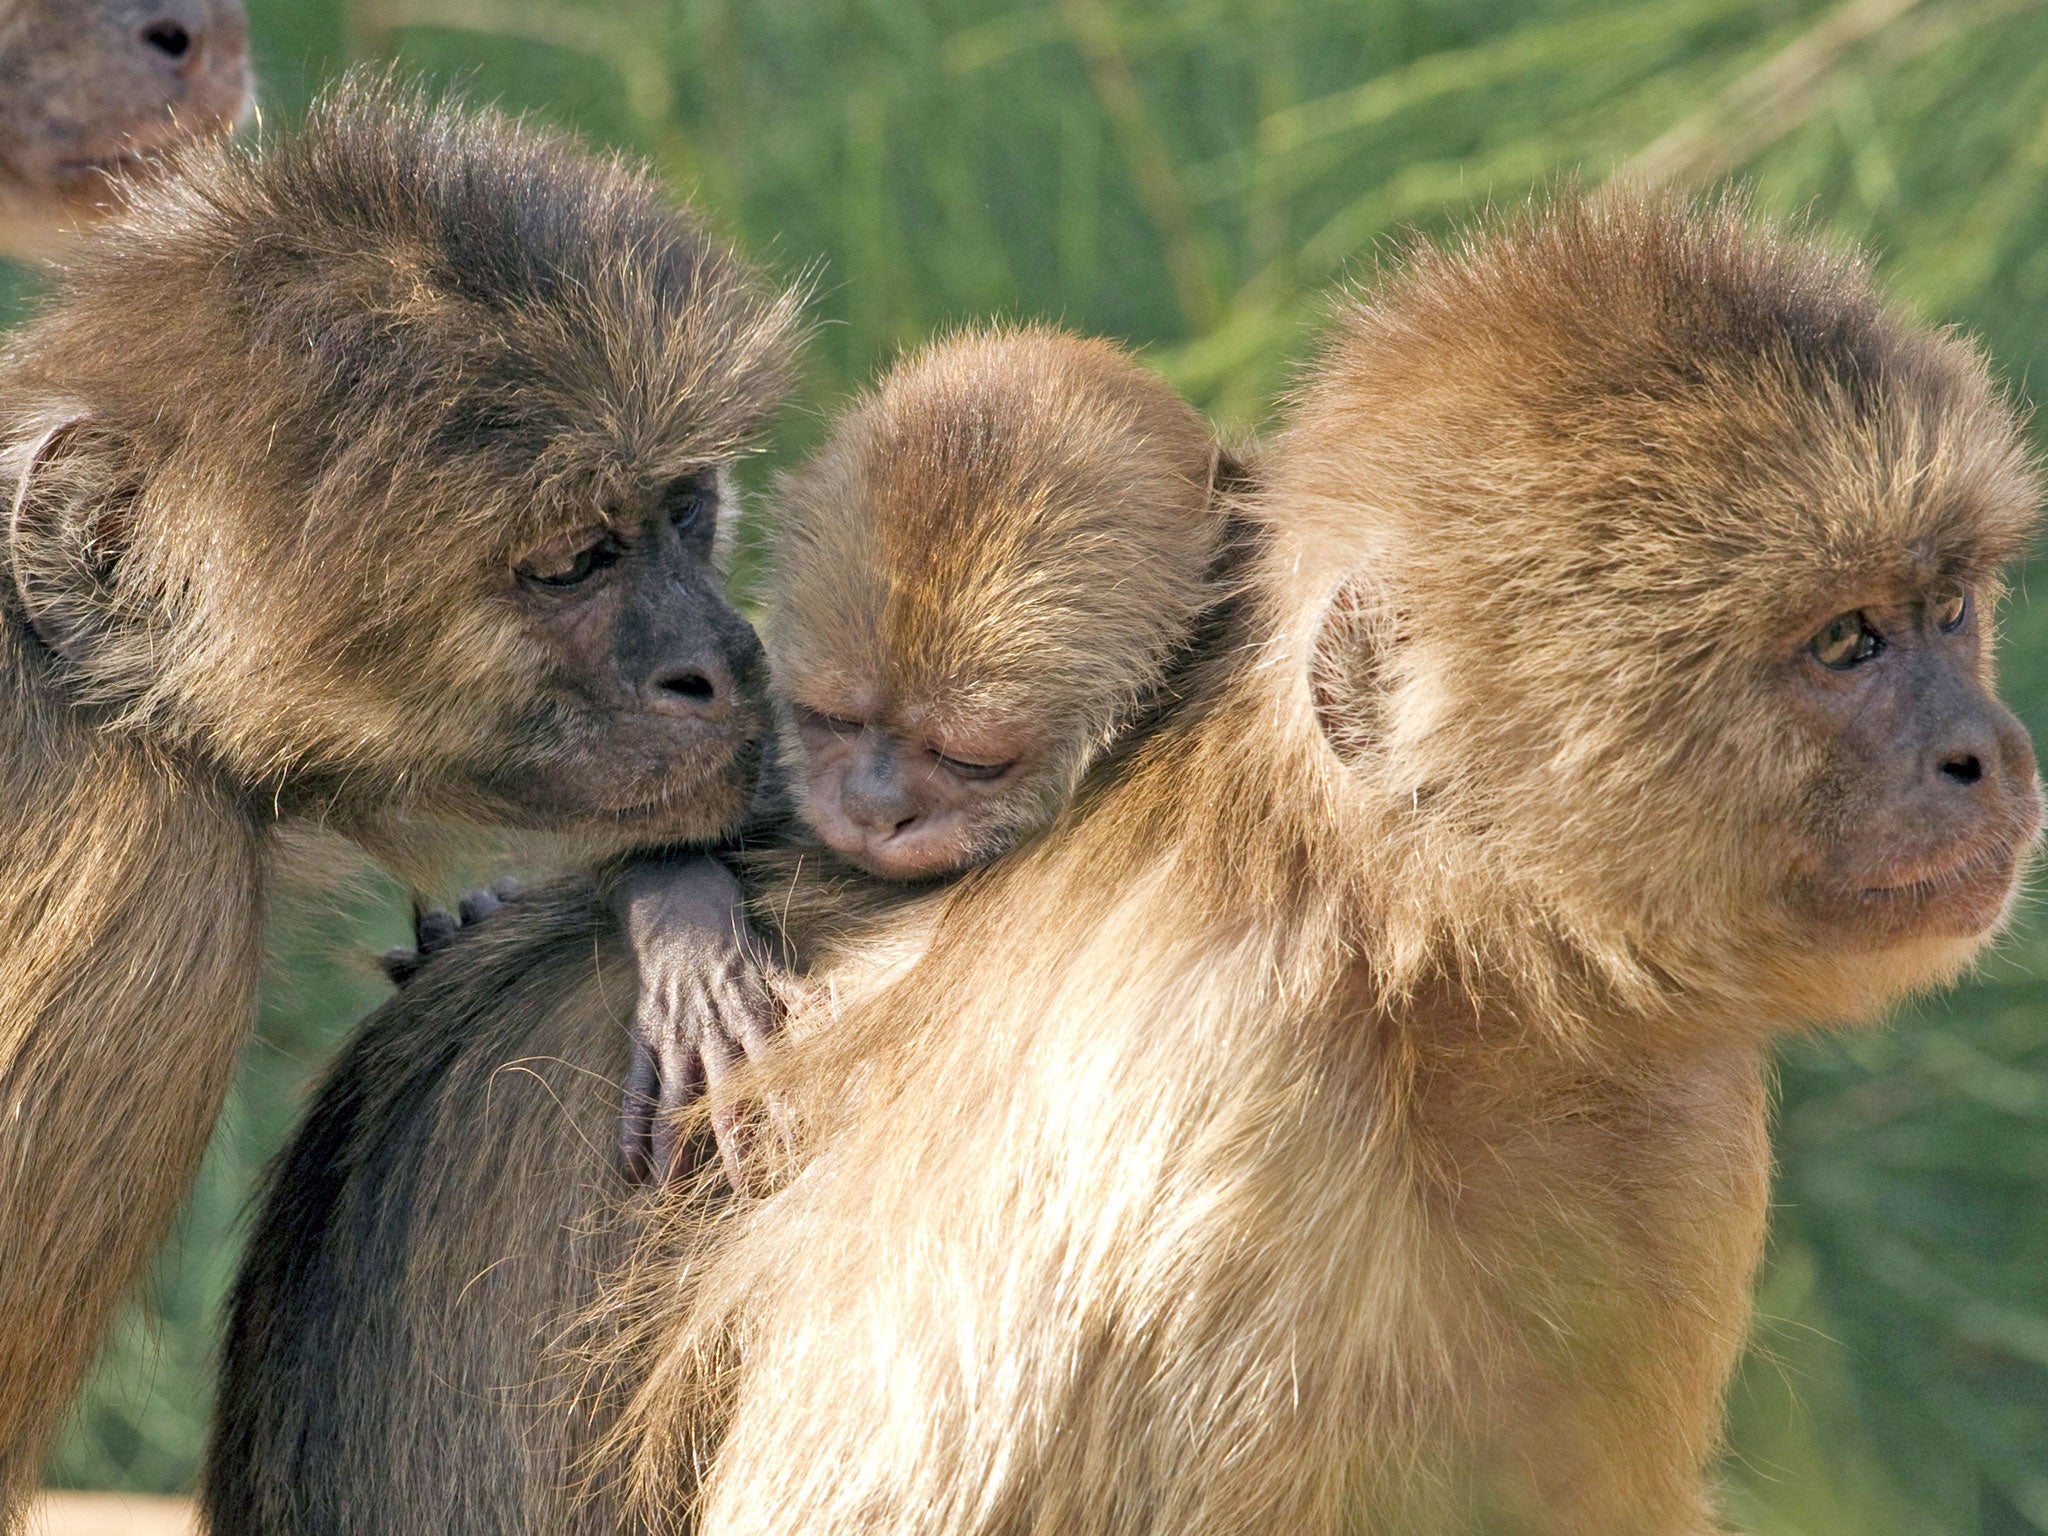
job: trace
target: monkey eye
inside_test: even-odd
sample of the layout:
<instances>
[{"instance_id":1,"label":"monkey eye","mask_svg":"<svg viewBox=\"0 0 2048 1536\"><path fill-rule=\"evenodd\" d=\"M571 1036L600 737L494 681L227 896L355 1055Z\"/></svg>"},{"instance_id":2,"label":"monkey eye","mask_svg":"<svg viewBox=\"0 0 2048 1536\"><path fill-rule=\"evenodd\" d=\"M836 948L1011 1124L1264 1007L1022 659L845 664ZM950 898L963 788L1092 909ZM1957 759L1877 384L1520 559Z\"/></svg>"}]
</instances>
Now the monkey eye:
<instances>
[{"instance_id":1,"label":"monkey eye","mask_svg":"<svg viewBox=\"0 0 2048 1536\"><path fill-rule=\"evenodd\" d=\"M661 501L664 512L673 526L680 530L688 530L716 515L718 498L715 481L704 475L691 475L670 483L662 493Z\"/></svg>"},{"instance_id":2,"label":"monkey eye","mask_svg":"<svg viewBox=\"0 0 2048 1536\"><path fill-rule=\"evenodd\" d=\"M832 715L804 706L796 706L804 723L818 727L840 736L858 735L865 727L862 721Z\"/></svg>"},{"instance_id":3,"label":"monkey eye","mask_svg":"<svg viewBox=\"0 0 2048 1536\"><path fill-rule=\"evenodd\" d=\"M1869 626L1860 612L1848 612L1831 618L1812 639L1807 648L1820 663L1832 670L1848 670L1878 655L1884 648L1882 637Z\"/></svg>"},{"instance_id":4,"label":"monkey eye","mask_svg":"<svg viewBox=\"0 0 2048 1536\"><path fill-rule=\"evenodd\" d=\"M1937 623L1942 631L1952 633L1960 629L1967 618L1970 610L1970 596L1966 588L1956 587L1936 594L1932 606Z\"/></svg>"},{"instance_id":5,"label":"monkey eye","mask_svg":"<svg viewBox=\"0 0 2048 1536\"><path fill-rule=\"evenodd\" d=\"M955 776L969 781L987 781L999 778L1015 766L1014 761L995 763L978 763L951 757L936 751L933 755L937 764Z\"/></svg>"},{"instance_id":6,"label":"monkey eye","mask_svg":"<svg viewBox=\"0 0 2048 1536\"><path fill-rule=\"evenodd\" d=\"M541 588L562 589L578 586L620 559L625 550L618 537L607 529L593 533L586 529L545 543L533 551L514 568L522 582Z\"/></svg>"}]
</instances>

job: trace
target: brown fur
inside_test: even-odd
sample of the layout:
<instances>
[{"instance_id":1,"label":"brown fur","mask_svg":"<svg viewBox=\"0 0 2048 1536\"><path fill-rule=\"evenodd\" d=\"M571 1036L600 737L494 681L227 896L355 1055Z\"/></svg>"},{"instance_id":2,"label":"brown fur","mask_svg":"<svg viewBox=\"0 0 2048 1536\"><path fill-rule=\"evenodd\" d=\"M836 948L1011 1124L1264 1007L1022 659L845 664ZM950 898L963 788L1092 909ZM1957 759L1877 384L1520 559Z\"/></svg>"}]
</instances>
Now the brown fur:
<instances>
[{"instance_id":1,"label":"brown fur","mask_svg":"<svg viewBox=\"0 0 2048 1536\"><path fill-rule=\"evenodd\" d=\"M776 530L765 633L785 769L802 814L808 753L793 704L865 696L877 724L916 718L928 730L995 725L1032 748L1032 762L1005 778L976 816L975 863L1040 830L1141 711L1157 705L1202 613L1216 602L1225 525L1211 485L1233 468L1200 415L1114 344L1037 327L964 333L929 346L902 363L836 419L823 446L775 488ZM798 834L790 845L759 854L750 873L756 912L804 963L844 921L895 898L833 855L817 837Z\"/></svg>"},{"instance_id":2,"label":"brown fur","mask_svg":"<svg viewBox=\"0 0 2048 1536\"><path fill-rule=\"evenodd\" d=\"M1969 347L1888 314L1855 266L1716 210L1621 197L1518 222L1412 264L1343 314L1247 511L1270 539L1243 654L1112 784L1033 847L957 886L924 961L895 984L805 1031L768 1081L809 1113L814 1154L776 1196L712 1218L681 1201L653 1229L644 1263L599 1320L643 1384L619 1432L640 1513L657 1527L748 1532L1708 1532L1722 1389L1743 1341L1768 1192L1763 1045L1776 1029L1866 1015L1962 966L1979 941L1816 931L1789 895L1812 846L1826 843L1828 749L1778 703L1775 680L1830 612L1952 572L1988 595L2031 527L2038 490L2013 418Z\"/></svg>"},{"instance_id":3,"label":"brown fur","mask_svg":"<svg viewBox=\"0 0 2048 1536\"><path fill-rule=\"evenodd\" d=\"M129 178L148 175L153 154L187 139L223 133L249 110L251 99L246 20L240 0L0 0L0 253L20 255L46 249L65 226L111 211Z\"/></svg>"},{"instance_id":4,"label":"brown fur","mask_svg":"<svg viewBox=\"0 0 2048 1536\"><path fill-rule=\"evenodd\" d=\"M739 452L779 394L794 315L638 176L511 124L354 88L320 106L303 132L254 155L222 147L198 152L70 265L48 311L13 342L0 381L12 532L0 556L0 871L0 1295L0 1509L21 1496L114 1308L162 1235L204 1148L248 1021L273 831L286 817L318 821L377 850L403 849L408 825L431 820L550 824L601 850L651 836L712 836L743 809L750 773L731 748L701 761L664 820L650 826L597 809L559 816L528 787L590 766L606 722L582 718L559 688L548 656L498 595L523 544L590 519L592 503Z\"/></svg>"}]
</instances>

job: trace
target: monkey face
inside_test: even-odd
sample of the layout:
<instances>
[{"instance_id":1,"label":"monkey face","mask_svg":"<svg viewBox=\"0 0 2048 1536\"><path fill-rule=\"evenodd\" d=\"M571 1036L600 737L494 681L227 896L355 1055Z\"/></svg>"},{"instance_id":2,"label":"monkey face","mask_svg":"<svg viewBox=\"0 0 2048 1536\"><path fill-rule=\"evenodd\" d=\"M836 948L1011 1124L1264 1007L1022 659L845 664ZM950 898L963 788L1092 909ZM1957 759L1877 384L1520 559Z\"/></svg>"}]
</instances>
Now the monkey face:
<instances>
[{"instance_id":1,"label":"monkey face","mask_svg":"<svg viewBox=\"0 0 2048 1536\"><path fill-rule=\"evenodd\" d=\"M903 881L945 877L984 862L1037 828L1055 801L1045 793L1046 765L1038 744L1019 728L956 722L941 729L917 712L871 711L850 703L828 710L793 705L784 739L791 742L792 783L800 814L813 831L846 860L879 878Z\"/></svg>"},{"instance_id":2,"label":"monkey face","mask_svg":"<svg viewBox=\"0 0 2048 1536\"><path fill-rule=\"evenodd\" d=\"M0 194L35 220L51 221L84 214L113 201L109 173L146 170L150 157L187 139L228 130L248 112L253 101L245 16L238 0L29 0L0 32L0 76L9 82L0 105Z\"/></svg>"},{"instance_id":3,"label":"monkey face","mask_svg":"<svg viewBox=\"0 0 2048 1536\"><path fill-rule=\"evenodd\" d=\"M724 599L711 556L719 504L718 481L705 472L674 480L655 497L652 512L636 521L614 519L558 533L521 553L511 567L512 602L523 629L545 658L541 693L508 736L522 748L487 774L492 792L525 814L550 824L615 824L625 833L693 838L714 835L739 816L751 794L766 722L763 652L752 630Z\"/></svg>"},{"instance_id":4,"label":"monkey face","mask_svg":"<svg viewBox=\"0 0 2048 1536\"><path fill-rule=\"evenodd\" d=\"M2004 566L2027 546L2042 492L2014 413L1969 345L1891 314L1859 268L1822 248L1752 236L1734 211L1655 201L1572 204L1455 254L1425 255L1383 297L1354 311L1275 463L1285 484L1272 499L1278 566L1315 624L1302 689L1356 799L1376 885L1417 889L1415 954L1447 933L1478 947L1561 946L1595 983L1686 1017L1856 1019L1956 972L2002 921L2041 814L2031 745L1991 686L1989 618Z\"/></svg>"},{"instance_id":5,"label":"monkey face","mask_svg":"<svg viewBox=\"0 0 2048 1536\"><path fill-rule=\"evenodd\" d=\"M1935 581L1917 591L1833 615L1801 646L1784 681L1785 706L1821 746L1823 766L1808 795L1808 848L1794 872L1793 897L1813 925L1851 941L1878 947L1911 937L1971 939L1999 925L2013 894L2020 856L2039 827L2041 810L2032 745L2020 722L1991 692L1985 676L1980 598L1966 586Z\"/></svg>"},{"instance_id":6,"label":"monkey face","mask_svg":"<svg viewBox=\"0 0 2048 1536\"><path fill-rule=\"evenodd\" d=\"M768 290L646 178L514 125L373 87L349 87L320 106L304 131L255 152L224 144L195 150L77 250L54 304L8 356L0 490L13 498L7 553L14 585L69 699L200 760L257 811L326 816L348 831L412 817L547 827L607 845L716 834L744 810L765 717L755 638L720 595L711 560L722 468L751 445L781 395L797 326L797 297Z\"/></svg>"}]
</instances>

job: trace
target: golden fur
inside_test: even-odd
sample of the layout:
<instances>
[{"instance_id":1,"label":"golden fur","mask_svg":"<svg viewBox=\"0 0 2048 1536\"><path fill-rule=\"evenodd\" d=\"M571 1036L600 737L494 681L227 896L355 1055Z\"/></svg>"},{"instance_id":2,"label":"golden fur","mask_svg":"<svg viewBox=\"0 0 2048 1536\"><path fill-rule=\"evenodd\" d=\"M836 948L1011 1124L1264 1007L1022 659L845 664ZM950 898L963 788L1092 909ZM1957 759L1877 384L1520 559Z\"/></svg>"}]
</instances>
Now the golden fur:
<instances>
[{"instance_id":1,"label":"golden fur","mask_svg":"<svg viewBox=\"0 0 2048 1536\"><path fill-rule=\"evenodd\" d=\"M656 1527L744 1533L1708 1532L1723 1386L1743 1341L1768 1194L1763 1045L1778 1029L1869 1014L1966 963L1974 942L1849 946L1810 929L1785 895L1808 854L1824 752L1774 700L1773 672L1830 613L1947 571L1988 591L2031 529L2039 489L2013 417L1972 348L1888 312L1855 264L1717 209L1625 195L1514 221L1409 263L1342 313L1245 510L1267 541L1241 643L1175 721L1037 844L954 887L924 960L892 984L807 1027L766 1080L805 1111L814 1139L783 1190L731 1213L676 1200L594 1325L638 1391L615 1435L638 1514Z\"/></svg>"}]
</instances>

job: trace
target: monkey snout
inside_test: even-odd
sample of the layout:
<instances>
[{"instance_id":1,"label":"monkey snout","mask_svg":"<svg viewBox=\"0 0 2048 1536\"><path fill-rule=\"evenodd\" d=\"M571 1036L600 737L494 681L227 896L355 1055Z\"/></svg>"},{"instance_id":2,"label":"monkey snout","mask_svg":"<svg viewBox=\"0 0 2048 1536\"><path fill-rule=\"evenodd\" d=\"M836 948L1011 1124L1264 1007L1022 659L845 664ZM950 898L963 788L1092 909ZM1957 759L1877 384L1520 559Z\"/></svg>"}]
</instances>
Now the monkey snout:
<instances>
[{"instance_id":1,"label":"monkey snout","mask_svg":"<svg viewBox=\"0 0 2048 1536\"><path fill-rule=\"evenodd\" d=\"M663 669L651 677L644 691L648 707L658 713L718 724L726 723L732 717L735 689L730 670L721 663L706 660Z\"/></svg>"}]
</instances>

